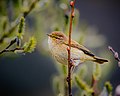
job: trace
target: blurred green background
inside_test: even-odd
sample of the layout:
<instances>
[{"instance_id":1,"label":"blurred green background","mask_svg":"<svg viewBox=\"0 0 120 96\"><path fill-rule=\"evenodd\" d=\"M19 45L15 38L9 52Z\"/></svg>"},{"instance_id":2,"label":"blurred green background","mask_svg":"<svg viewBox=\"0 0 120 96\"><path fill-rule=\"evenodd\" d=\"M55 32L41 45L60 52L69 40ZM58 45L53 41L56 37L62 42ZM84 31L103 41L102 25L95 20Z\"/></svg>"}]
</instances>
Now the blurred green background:
<instances>
[{"instance_id":1,"label":"blurred green background","mask_svg":"<svg viewBox=\"0 0 120 96\"><path fill-rule=\"evenodd\" d=\"M49 52L47 42L47 36L46 34L51 32L55 30L61 30L67 33L69 24L69 0L39 0L35 5L31 12L26 16L25 30L22 42L27 41L29 37L34 35L37 40L37 45L35 50L33 53L24 55L23 54L7 53L0 55L0 95L3 96L54 96L52 85L52 79L54 75L58 73L56 65ZM102 67L103 69L102 75L103 77L102 82L109 80L112 84L115 91L116 86L120 84L120 76L119 78L120 70L118 66L117 67L117 62L113 62L113 58L107 47L109 45L110 45L119 52L120 48L119 36L120 34L119 30L120 26L120 1L110 0L76 0L75 9L76 7L75 14L75 19L73 23L73 33L72 35L74 39L81 43L82 43L90 49L95 53L100 56L110 59L111 63ZM0 37L10 29L15 22L16 25L16 20L18 20L22 13L28 10L33 1L34 0L0 0ZM16 36L16 30L14 30L12 34L10 34L9 38L5 38L4 43L0 43L0 51L3 50L10 40ZM90 69L91 64L87 66Z\"/></svg>"}]
</instances>

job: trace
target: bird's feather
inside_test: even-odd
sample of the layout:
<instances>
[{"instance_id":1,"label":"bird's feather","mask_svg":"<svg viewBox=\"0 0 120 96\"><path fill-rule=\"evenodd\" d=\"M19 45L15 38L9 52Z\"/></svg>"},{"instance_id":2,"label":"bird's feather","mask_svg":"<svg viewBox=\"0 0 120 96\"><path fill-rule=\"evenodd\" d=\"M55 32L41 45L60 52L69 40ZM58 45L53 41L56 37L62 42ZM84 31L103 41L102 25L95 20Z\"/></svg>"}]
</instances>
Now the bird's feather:
<instances>
[{"instance_id":1,"label":"bird's feather","mask_svg":"<svg viewBox=\"0 0 120 96\"><path fill-rule=\"evenodd\" d=\"M75 41L72 40L71 45L71 47L76 48L83 51L85 54L90 56L94 57L95 55L85 47L82 45L81 45ZM66 44L68 46L70 45L66 42L63 44Z\"/></svg>"}]
</instances>

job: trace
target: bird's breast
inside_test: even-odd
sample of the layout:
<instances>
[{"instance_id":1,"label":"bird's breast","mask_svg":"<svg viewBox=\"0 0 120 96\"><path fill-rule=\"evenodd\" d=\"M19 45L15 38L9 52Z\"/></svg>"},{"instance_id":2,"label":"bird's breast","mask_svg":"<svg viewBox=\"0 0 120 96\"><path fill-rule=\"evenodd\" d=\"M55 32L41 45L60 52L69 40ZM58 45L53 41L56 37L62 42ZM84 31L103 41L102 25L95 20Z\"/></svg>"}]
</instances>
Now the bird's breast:
<instances>
[{"instance_id":1,"label":"bird's breast","mask_svg":"<svg viewBox=\"0 0 120 96\"><path fill-rule=\"evenodd\" d=\"M55 42L50 38L48 40L49 48L52 54L59 63L66 64L68 63L68 53L67 48L68 46L64 44L62 44ZM84 61L84 54L85 56L84 52L76 48L71 47L71 58L72 60L74 65L76 66L82 62Z\"/></svg>"}]
</instances>

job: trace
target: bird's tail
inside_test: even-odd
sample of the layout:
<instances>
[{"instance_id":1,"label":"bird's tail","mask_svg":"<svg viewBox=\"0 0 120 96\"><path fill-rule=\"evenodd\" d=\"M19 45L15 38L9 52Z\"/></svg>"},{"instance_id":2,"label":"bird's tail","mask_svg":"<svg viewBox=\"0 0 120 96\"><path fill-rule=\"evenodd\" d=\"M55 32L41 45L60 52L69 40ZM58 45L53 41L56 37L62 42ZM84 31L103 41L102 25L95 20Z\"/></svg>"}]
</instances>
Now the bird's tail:
<instances>
[{"instance_id":1,"label":"bird's tail","mask_svg":"<svg viewBox=\"0 0 120 96\"><path fill-rule=\"evenodd\" d=\"M108 62L108 60L98 57L95 56L93 61L99 63L100 64L104 64L102 63Z\"/></svg>"}]
</instances>

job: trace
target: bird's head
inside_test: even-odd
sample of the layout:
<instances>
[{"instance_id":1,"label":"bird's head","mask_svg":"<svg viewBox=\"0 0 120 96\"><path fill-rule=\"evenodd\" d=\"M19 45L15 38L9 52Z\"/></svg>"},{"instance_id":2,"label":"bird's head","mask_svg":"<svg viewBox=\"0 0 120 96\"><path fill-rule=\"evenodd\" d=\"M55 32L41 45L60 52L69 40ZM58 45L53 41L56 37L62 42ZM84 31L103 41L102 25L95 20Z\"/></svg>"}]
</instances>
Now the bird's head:
<instances>
[{"instance_id":1,"label":"bird's head","mask_svg":"<svg viewBox=\"0 0 120 96\"><path fill-rule=\"evenodd\" d=\"M55 40L60 41L66 41L67 39L66 35L62 32L58 31L55 31L49 34L46 34L50 37L48 38L52 38L50 39L57 41Z\"/></svg>"}]
</instances>

